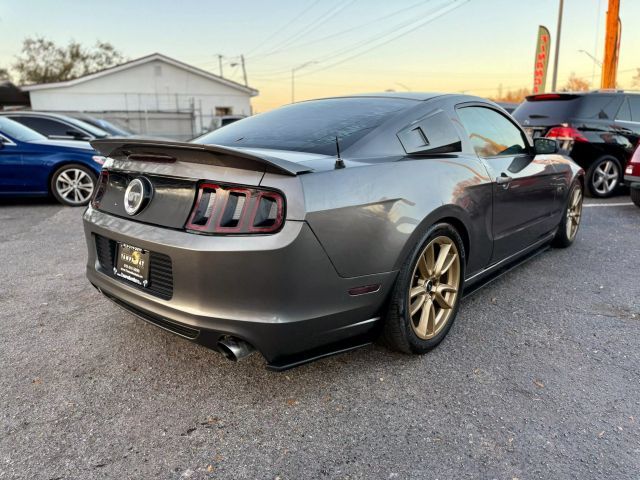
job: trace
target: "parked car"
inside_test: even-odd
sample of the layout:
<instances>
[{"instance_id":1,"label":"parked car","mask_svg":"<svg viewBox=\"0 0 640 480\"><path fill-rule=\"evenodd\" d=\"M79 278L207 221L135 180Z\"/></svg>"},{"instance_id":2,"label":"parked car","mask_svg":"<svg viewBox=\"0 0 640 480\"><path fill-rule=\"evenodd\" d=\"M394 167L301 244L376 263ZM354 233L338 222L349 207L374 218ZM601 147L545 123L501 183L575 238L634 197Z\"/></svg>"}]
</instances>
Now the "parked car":
<instances>
[{"instance_id":1,"label":"parked car","mask_svg":"<svg viewBox=\"0 0 640 480\"><path fill-rule=\"evenodd\" d=\"M104 130L72 117L65 115L47 112L21 111L0 112L0 115L4 116L18 122L50 139L84 141L88 141L100 138L108 137L110 134Z\"/></svg>"},{"instance_id":2,"label":"parked car","mask_svg":"<svg viewBox=\"0 0 640 480\"><path fill-rule=\"evenodd\" d=\"M52 140L4 116L0 116L0 196L7 197L52 195L62 204L72 206L86 205L92 196L96 179L104 162L104 157L99 156L87 142Z\"/></svg>"},{"instance_id":3,"label":"parked car","mask_svg":"<svg viewBox=\"0 0 640 480\"><path fill-rule=\"evenodd\" d=\"M607 197L612 195L623 180L623 173L636 145L640 138L640 94L609 90L584 93L555 93L531 95L512 114L532 138L544 136L559 140L575 161L587 171L586 181L588 192L594 197Z\"/></svg>"},{"instance_id":4,"label":"parked car","mask_svg":"<svg viewBox=\"0 0 640 480\"><path fill-rule=\"evenodd\" d=\"M630 195L633 202L640 207L640 144L636 149L630 161L625 170L625 175L624 177L625 183L629 185L630 189Z\"/></svg>"},{"instance_id":5,"label":"parked car","mask_svg":"<svg viewBox=\"0 0 640 480\"><path fill-rule=\"evenodd\" d=\"M550 242L565 248L575 240L581 218L583 169L557 152L556 141L539 137L533 145L516 122L494 103L472 96L405 93L334 98L296 103L236 122L188 143L102 139L91 143L107 160L94 199L83 217L88 251L87 278L102 294L136 315L160 327L239 359L257 348L266 359L270 368L279 370L368 343L380 330L391 347L403 352L421 354L436 346L450 330L463 292Z\"/></svg>"},{"instance_id":6,"label":"parked car","mask_svg":"<svg viewBox=\"0 0 640 480\"><path fill-rule=\"evenodd\" d=\"M135 135L134 133L114 124L114 123L104 119L95 117L84 113L76 112L70 112L65 115L89 124L106 132L109 136L120 137L129 137Z\"/></svg>"}]
</instances>

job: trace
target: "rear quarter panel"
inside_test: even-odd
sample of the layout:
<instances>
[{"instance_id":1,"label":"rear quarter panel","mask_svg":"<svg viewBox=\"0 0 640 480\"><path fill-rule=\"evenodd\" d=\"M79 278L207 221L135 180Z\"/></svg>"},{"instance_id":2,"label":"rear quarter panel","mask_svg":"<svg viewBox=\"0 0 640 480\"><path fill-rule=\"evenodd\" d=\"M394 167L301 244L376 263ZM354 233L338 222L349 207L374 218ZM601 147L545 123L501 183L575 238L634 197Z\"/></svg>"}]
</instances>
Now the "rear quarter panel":
<instances>
[{"instance_id":1,"label":"rear quarter panel","mask_svg":"<svg viewBox=\"0 0 640 480\"><path fill-rule=\"evenodd\" d=\"M310 174L299 177L304 191L306 219L328 254L339 274L344 278L398 270L413 247L428 227L444 219L451 219L465 228L461 235L467 239L467 273L471 274L485 266L491 255L491 184L489 176L477 157L461 155L450 155L437 158L402 158L395 161Z\"/></svg>"}]
</instances>

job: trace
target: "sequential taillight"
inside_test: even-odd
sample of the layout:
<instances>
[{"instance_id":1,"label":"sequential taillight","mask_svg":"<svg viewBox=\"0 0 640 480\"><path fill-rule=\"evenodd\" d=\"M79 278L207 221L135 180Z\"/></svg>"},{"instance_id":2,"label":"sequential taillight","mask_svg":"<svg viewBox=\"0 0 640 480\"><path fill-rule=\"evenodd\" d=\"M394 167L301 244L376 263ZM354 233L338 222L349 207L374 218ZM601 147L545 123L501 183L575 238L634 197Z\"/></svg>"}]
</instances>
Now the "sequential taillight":
<instances>
[{"instance_id":1,"label":"sequential taillight","mask_svg":"<svg viewBox=\"0 0 640 480\"><path fill-rule=\"evenodd\" d=\"M215 183L206 182L199 184L195 203L185 228L189 230L209 234L265 234L274 233L280 229L284 221L285 213L285 202L284 197L280 192L269 190L232 185L224 185Z\"/></svg>"},{"instance_id":2,"label":"sequential taillight","mask_svg":"<svg viewBox=\"0 0 640 480\"><path fill-rule=\"evenodd\" d=\"M98 209L106 191L109 179L109 172L103 169L96 183L95 191L92 199L91 204L93 208Z\"/></svg>"}]
</instances>

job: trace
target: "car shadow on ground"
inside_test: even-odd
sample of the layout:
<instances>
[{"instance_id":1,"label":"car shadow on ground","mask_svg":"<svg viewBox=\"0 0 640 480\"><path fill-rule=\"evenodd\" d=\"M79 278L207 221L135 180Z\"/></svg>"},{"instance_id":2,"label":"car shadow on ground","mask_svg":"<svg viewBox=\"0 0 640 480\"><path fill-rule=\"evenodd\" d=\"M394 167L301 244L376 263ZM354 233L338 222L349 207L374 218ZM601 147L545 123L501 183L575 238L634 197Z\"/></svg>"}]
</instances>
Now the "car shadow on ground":
<instances>
[{"instance_id":1,"label":"car shadow on ground","mask_svg":"<svg viewBox=\"0 0 640 480\"><path fill-rule=\"evenodd\" d=\"M0 207L10 206L11 207L18 207L23 206L27 207L36 206L42 206L53 205L62 206L54 198L50 197L19 197L15 198L0 198Z\"/></svg>"}]
</instances>

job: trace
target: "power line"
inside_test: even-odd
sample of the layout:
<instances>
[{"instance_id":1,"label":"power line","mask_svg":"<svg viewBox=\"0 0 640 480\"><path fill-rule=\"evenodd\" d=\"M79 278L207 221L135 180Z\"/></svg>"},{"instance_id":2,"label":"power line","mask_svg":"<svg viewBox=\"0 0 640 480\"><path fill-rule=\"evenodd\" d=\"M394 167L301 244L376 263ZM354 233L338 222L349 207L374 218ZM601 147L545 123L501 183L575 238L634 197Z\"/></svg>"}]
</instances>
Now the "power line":
<instances>
[{"instance_id":1,"label":"power line","mask_svg":"<svg viewBox=\"0 0 640 480\"><path fill-rule=\"evenodd\" d=\"M462 3L450 4L454 6L445 10L409 29L383 42L373 46L360 52L333 63L320 69L309 72L305 74L301 74L300 76L305 76L329 69L348 61L361 56L373 50L383 46L397 39L407 35L420 28L453 11L472 0L462 0Z\"/></svg>"},{"instance_id":2,"label":"power line","mask_svg":"<svg viewBox=\"0 0 640 480\"><path fill-rule=\"evenodd\" d=\"M296 32L278 43L271 48L277 49L286 47L301 37L308 34L322 25L346 8L355 2L357 0L348 0L347 2L337 6L332 7L313 21L306 25ZM270 55L272 51L270 51L261 56Z\"/></svg>"},{"instance_id":3,"label":"power line","mask_svg":"<svg viewBox=\"0 0 640 480\"><path fill-rule=\"evenodd\" d=\"M392 12L388 14L378 17L376 19L336 32L330 34L310 41L295 45L289 49L285 48L278 49L261 56L261 59L291 49L298 49L310 45L315 44L328 39L332 39L362 28L367 27L371 25L390 18L404 12L414 9L423 5L430 0L420 0L419 2Z\"/></svg>"},{"instance_id":4,"label":"power line","mask_svg":"<svg viewBox=\"0 0 640 480\"><path fill-rule=\"evenodd\" d=\"M281 27L273 32L265 39L259 44L255 47L246 52L246 56L262 48L272 39L282 32L286 31L287 28L295 22L302 17L309 11L315 7L322 0L316 0L311 4L309 5L300 12Z\"/></svg>"},{"instance_id":5,"label":"power line","mask_svg":"<svg viewBox=\"0 0 640 480\"><path fill-rule=\"evenodd\" d=\"M416 22L415 20L404 25L405 27L413 24L412 27L382 42L372 45L371 47L337 61L321 68L300 74L299 76L306 76L320 72L336 66L353 59L361 56L373 50L383 46L397 39L407 35L469 2L471 0L460 0L461 3L457 3L459 0L453 0L448 7L445 7L433 16ZM344 55L345 50L341 50L340 53L323 57L325 61L338 56ZM371 43L367 40L363 42L359 42L359 47L366 43ZM346 51L352 51L354 47L349 47ZM383 37L388 36L389 32L381 36ZM394 31L397 31L397 27L394 27Z\"/></svg>"},{"instance_id":6,"label":"power line","mask_svg":"<svg viewBox=\"0 0 640 480\"><path fill-rule=\"evenodd\" d=\"M363 40L324 57L320 57L317 61L322 62L341 56L345 53L353 52L353 50L369 44L373 41L378 40L398 32L398 30L412 25L418 24L422 22L421 18L431 15L439 11L443 7L442 5L435 8L430 9L418 18L419 19L414 18L410 20L407 20L393 26L382 33L378 33L370 37Z\"/></svg>"},{"instance_id":7,"label":"power line","mask_svg":"<svg viewBox=\"0 0 640 480\"><path fill-rule=\"evenodd\" d=\"M369 45L373 42L397 33L399 29L418 24L424 24L424 15L430 15L442 9L445 5L439 5L438 7L430 9L418 17L418 19L414 18L400 22L381 32L377 32L372 36L349 45L322 57L316 59L317 62L323 62L351 52L363 46ZM278 71L273 71L269 73L257 74L256 77L270 77L279 75L290 71L290 69L283 69Z\"/></svg>"}]
</instances>

